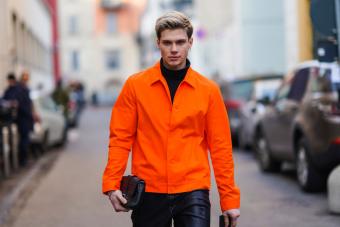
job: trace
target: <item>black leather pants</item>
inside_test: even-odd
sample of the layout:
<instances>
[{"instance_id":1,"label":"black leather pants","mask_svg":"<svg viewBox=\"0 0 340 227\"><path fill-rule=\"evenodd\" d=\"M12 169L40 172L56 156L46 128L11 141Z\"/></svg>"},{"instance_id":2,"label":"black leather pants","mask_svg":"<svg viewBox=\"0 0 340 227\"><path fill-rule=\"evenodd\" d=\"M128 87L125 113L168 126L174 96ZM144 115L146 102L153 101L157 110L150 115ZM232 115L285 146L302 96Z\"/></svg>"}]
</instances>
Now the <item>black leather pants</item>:
<instances>
[{"instance_id":1,"label":"black leather pants","mask_svg":"<svg viewBox=\"0 0 340 227\"><path fill-rule=\"evenodd\" d=\"M132 212L132 217L133 227L171 227L172 221L174 221L174 227L210 227L210 211L209 190L196 190L196 191L174 194L144 193L142 202L139 207Z\"/></svg>"}]
</instances>

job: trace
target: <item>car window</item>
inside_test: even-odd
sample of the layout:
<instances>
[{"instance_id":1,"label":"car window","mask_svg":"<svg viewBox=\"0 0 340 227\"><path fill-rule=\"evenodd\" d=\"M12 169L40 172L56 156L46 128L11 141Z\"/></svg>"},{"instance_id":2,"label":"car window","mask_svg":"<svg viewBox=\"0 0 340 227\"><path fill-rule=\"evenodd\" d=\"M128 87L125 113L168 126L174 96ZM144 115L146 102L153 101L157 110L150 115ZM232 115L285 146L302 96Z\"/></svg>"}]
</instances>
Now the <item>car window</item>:
<instances>
[{"instance_id":1,"label":"car window","mask_svg":"<svg viewBox=\"0 0 340 227\"><path fill-rule=\"evenodd\" d=\"M265 98L269 98L269 100L273 100L274 97L279 86L281 82L281 79L272 79L268 80L262 80L256 81L254 86L255 92L254 91L255 100L260 100Z\"/></svg>"},{"instance_id":2,"label":"car window","mask_svg":"<svg viewBox=\"0 0 340 227\"><path fill-rule=\"evenodd\" d=\"M290 88L291 84L289 82L285 82L279 89L277 93L276 100L279 100L287 98Z\"/></svg>"},{"instance_id":3,"label":"car window","mask_svg":"<svg viewBox=\"0 0 340 227\"><path fill-rule=\"evenodd\" d=\"M39 101L40 104L42 108L50 111L54 111L54 113L57 109L57 107L51 98L47 97L43 97L45 98L41 98Z\"/></svg>"},{"instance_id":4,"label":"car window","mask_svg":"<svg viewBox=\"0 0 340 227\"><path fill-rule=\"evenodd\" d=\"M247 80L243 81L239 81L232 83L231 88L231 98L241 100L248 100L252 97L251 96L253 89L253 81Z\"/></svg>"},{"instance_id":5,"label":"car window","mask_svg":"<svg viewBox=\"0 0 340 227\"><path fill-rule=\"evenodd\" d=\"M296 72L292 81L292 84L287 97L289 99L297 101L301 101L302 97L303 97L307 87L307 84L309 76L310 68L304 68L297 71Z\"/></svg>"},{"instance_id":6,"label":"car window","mask_svg":"<svg viewBox=\"0 0 340 227\"><path fill-rule=\"evenodd\" d=\"M312 71L312 77L311 86L312 92L320 92L322 93L327 92L338 91L340 86L340 82L339 81L335 79L334 75L332 75L332 70L329 68L314 68Z\"/></svg>"}]
</instances>

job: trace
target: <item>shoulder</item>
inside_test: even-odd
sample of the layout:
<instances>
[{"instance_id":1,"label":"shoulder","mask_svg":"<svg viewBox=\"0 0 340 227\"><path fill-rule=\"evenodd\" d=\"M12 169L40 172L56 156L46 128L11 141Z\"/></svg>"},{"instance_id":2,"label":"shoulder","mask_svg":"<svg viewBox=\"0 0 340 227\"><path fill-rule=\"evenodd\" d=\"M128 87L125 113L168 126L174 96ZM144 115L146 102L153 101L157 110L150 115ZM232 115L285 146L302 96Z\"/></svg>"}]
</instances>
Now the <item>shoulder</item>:
<instances>
[{"instance_id":1,"label":"shoulder","mask_svg":"<svg viewBox=\"0 0 340 227\"><path fill-rule=\"evenodd\" d=\"M214 81L206 77L193 69L192 70L192 71L195 77L196 82L198 86L208 90L211 91L219 91L220 89L218 84Z\"/></svg>"},{"instance_id":2,"label":"shoulder","mask_svg":"<svg viewBox=\"0 0 340 227\"><path fill-rule=\"evenodd\" d=\"M149 76L152 72L154 68L155 67L151 67L149 68L148 68L133 74L129 76L128 75L127 81L132 82L138 82L148 79Z\"/></svg>"}]
</instances>

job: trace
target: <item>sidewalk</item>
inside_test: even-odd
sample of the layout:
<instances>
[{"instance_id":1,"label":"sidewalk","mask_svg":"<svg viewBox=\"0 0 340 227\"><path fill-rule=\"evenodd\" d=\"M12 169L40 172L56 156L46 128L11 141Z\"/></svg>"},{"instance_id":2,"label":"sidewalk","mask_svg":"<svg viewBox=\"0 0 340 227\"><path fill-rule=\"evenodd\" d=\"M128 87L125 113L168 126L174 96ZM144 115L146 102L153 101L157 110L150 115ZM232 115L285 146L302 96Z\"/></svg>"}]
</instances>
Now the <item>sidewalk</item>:
<instances>
[{"instance_id":1,"label":"sidewalk","mask_svg":"<svg viewBox=\"0 0 340 227\"><path fill-rule=\"evenodd\" d=\"M3 180L0 184L0 226L7 224L6 226L13 222L16 217L15 216L21 209L31 194L37 187L42 179L49 171L57 159L60 152L59 150L52 150L45 154L36 161L32 162L25 168L21 169L15 173L14 173L7 179Z\"/></svg>"},{"instance_id":2,"label":"sidewalk","mask_svg":"<svg viewBox=\"0 0 340 227\"><path fill-rule=\"evenodd\" d=\"M107 128L109 117L106 111L98 111L96 115L88 116L88 110L83 117L87 124L81 124L79 139L77 141L68 145L55 164L52 171L47 174L44 179L29 198L23 210L17 215L16 220L11 226L18 227L35 227L39 226L58 227L73 226L71 227L102 226L128 226L130 222L129 213L124 214L115 214L109 202L101 192L101 175L106 162L107 143L108 129ZM115 217L119 215L119 218Z\"/></svg>"}]
</instances>

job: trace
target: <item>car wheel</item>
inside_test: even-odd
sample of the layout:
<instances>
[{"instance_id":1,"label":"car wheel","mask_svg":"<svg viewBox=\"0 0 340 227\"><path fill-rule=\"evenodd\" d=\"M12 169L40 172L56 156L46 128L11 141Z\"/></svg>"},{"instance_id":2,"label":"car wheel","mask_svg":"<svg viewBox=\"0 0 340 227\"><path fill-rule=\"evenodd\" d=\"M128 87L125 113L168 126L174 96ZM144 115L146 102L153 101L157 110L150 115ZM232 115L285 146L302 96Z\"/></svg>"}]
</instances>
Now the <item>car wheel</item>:
<instances>
[{"instance_id":1,"label":"car wheel","mask_svg":"<svg viewBox=\"0 0 340 227\"><path fill-rule=\"evenodd\" d=\"M299 184L302 189L303 190L309 192L316 192L324 190L326 186L326 178L325 174L320 173L315 167L310 158L308 144L306 140L302 138L299 142L298 144L296 156L296 167L297 177Z\"/></svg>"},{"instance_id":2,"label":"car wheel","mask_svg":"<svg viewBox=\"0 0 340 227\"><path fill-rule=\"evenodd\" d=\"M61 147L65 146L65 145L67 141L68 130L66 126L63 130L62 135L60 140L57 144L56 143L57 147Z\"/></svg>"},{"instance_id":3,"label":"car wheel","mask_svg":"<svg viewBox=\"0 0 340 227\"><path fill-rule=\"evenodd\" d=\"M273 158L269 149L268 144L266 140L261 132L260 131L256 137L256 151L258 163L261 170L265 172L276 172L280 171L281 165L281 163Z\"/></svg>"}]
</instances>

